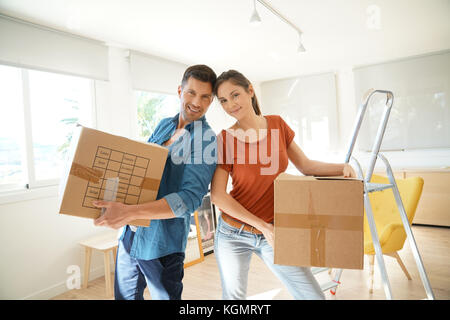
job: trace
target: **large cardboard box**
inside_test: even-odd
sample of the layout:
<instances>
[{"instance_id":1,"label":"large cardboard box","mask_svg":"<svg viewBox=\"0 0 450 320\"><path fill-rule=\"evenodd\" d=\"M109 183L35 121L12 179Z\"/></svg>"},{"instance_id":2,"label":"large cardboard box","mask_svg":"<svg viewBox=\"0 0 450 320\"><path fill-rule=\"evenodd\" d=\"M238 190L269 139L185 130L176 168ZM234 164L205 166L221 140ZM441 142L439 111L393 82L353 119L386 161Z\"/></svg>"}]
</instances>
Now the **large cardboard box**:
<instances>
[{"instance_id":1,"label":"large cardboard box","mask_svg":"<svg viewBox=\"0 0 450 320\"><path fill-rule=\"evenodd\" d=\"M284 173L278 176L274 183L274 238L274 263L283 265L324 267L350 269L363 269L363 217L364 213L363 198L363 184L362 180L332 177L324 178L291 175Z\"/></svg>"},{"instance_id":2,"label":"large cardboard box","mask_svg":"<svg viewBox=\"0 0 450 320\"><path fill-rule=\"evenodd\" d=\"M92 201L97 200L112 200L128 204L138 204L152 201L156 199L162 175L168 155L168 149L152 143L144 143L85 127L79 126L73 136L66 169L61 181L59 194L60 200L59 213L94 219L100 217L101 209L93 206ZM150 226L150 220L140 219L129 224L139 226Z\"/></svg>"}]
</instances>

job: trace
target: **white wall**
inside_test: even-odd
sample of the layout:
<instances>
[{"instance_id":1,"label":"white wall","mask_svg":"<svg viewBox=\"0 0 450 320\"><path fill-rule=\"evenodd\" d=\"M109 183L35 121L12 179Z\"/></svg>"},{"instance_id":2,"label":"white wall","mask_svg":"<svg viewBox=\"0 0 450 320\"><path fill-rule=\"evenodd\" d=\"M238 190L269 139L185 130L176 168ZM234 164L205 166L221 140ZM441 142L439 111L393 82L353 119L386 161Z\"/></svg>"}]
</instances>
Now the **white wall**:
<instances>
[{"instance_id":1,"label":"white wall","mask_svg":"<svg viewBox=\"0 0 450 320\"><path fill-rule=\"evenodd\" d=\"M79 266L82 274L84 263L84 249L76 243L94 234L109 232L106 228L94 226L92 220L79 218L58 214L57 199L56 195L33 200L14 202L0 205L0 241L2 242L0 272L0 299L47 299L67 291L66 282L72 274L67 272L67 268L72 265ZM92 255L90 280L103 275L103 255L95 251Z\"/></svg>"},{"instance_id":2,"label":"white wall","mask_svg":"<svg viewBox=\"0 0 450 320\"><path fill-rule=\"evenodd\" d=\"M108 59L109 77L109 81L105 81L95 80L95 91L97 114L97 129L111 133L127 137L131 137L132 133L132 120L134 108L133 107L133 90L131 84L130 68L127 56L127 50L110 46Z\"/></svg>"}]
</instances>

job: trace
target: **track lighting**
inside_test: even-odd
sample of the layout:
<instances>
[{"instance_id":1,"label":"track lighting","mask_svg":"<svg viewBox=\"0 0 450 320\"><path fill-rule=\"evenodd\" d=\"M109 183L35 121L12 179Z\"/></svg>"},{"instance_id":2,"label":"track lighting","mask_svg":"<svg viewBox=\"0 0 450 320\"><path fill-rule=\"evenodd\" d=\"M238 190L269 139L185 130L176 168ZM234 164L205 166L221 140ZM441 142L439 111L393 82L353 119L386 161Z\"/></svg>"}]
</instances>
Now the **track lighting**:
<instances>
[{"instance_id":1,"label":"track lighting","mask_svg":"<svg viewBox=\"0 0 450 320\"><path fill-rule=\"evenodd\" d=\"M276 16L286 23L298 32L299 38L299 45L297 50L299 53L303 52L307 51L306 50L302 42L302 36L303 32L295 25L290 21L287 19L280 13L266 2L266 0L257 0L258 2L264 6ZM254 10L252 15L250 19L250 23L254 24L258 24L262 21L259 15L256 10L256 0L254 0Z\"/></svg>"},{"instance_id":2,"label":"track lighting","mask_svg":"<svg viewBox=\"0 0 450 320\"><path fill-rule=\"evenodd\" d=\"M299 45L297 51L298 53L302 53L307 51L306 50L303 44L302 39L302 33L299 32Z\"/></svg>"},{"instance_id":3,"label":"track lighting","mask_svg":"<svg viewBox=\"0 0 450 320\"><path fill-rule=\"evenodd\" d=\"M254 8L253 13L250 19L250 23L254 26L256 26L260 24L261 23L261 19L256 9L256 0L253 0L254 4Z\"/></svg>"}]
</instances>

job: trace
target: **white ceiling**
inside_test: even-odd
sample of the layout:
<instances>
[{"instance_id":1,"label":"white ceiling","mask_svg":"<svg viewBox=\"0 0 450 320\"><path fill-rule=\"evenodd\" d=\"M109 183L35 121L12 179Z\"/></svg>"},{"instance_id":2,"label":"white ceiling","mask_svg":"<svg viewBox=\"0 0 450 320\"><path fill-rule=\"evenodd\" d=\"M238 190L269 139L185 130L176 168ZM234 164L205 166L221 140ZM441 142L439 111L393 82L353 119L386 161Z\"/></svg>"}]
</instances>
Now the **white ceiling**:
<instances>
[{"instance_id":1,"label":"white ceiling","mask_svg":"<svg viewBox=\"0 0 450 320\"><path fill-rule=\"evenodd\" d=\"M297 33L257 2L257 8L262 20L261 26L253 27L248 22L253 10L253 0L53 0L0 0L0 13L117 45L188 64L204 63L214 68L217 73L233 68L242 72L253 81L262 81L328 71L450 49L450 0L266 0L275 8L304 31L304 44L308 52L297 54ZM376 20L376 13L370 9L369 5L376 5L380 14L380 29L367 28Z\"/></svg>"}]
</instances>

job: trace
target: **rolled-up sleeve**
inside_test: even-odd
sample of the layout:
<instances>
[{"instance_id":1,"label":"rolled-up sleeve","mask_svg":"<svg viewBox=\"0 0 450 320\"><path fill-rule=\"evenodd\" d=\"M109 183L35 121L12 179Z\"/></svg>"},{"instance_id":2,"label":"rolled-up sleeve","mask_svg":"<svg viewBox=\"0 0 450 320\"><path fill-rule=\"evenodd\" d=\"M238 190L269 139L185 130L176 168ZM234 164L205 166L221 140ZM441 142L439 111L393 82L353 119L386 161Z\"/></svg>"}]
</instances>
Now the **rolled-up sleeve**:
<instances>
[{"instance_id":1,"label":"rolled-up sleeve","mask_svg":"<svg viewBox=\"0 0 450 320\"><path fill-rule=\"evenodd\" d=\"M202 138L201 148L196 148L191 144L190 162L184 164L184 170L179 191L168 194L164 197L168 203L173 212L176 217L182 217L183 215L190 214L196 210L200 206L204 196L205 196L208 191L208 187L212 179L217 163L217 140L215 134L211 134L205 142Z\"/></svg>"},{"instance_id":2,"label":"rolled-up sleeve","mask_svg":"<svg viewBox=\"0 0 450 320\"><path fill-rule=\"evenodd\" d=\"M169 205L171 209L176 217L180 217L189 211L189 210L184 201L178 193L170 193L164 197Z\"/></svg>"}]
</instances>

